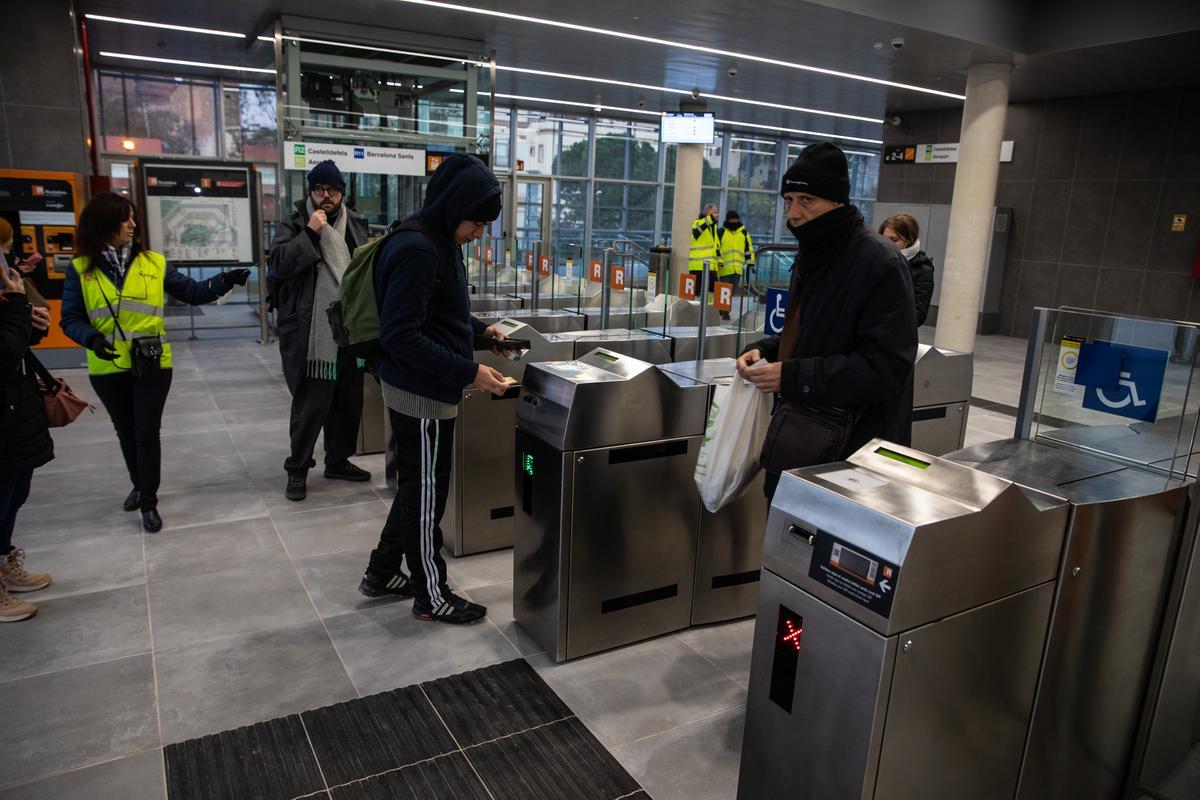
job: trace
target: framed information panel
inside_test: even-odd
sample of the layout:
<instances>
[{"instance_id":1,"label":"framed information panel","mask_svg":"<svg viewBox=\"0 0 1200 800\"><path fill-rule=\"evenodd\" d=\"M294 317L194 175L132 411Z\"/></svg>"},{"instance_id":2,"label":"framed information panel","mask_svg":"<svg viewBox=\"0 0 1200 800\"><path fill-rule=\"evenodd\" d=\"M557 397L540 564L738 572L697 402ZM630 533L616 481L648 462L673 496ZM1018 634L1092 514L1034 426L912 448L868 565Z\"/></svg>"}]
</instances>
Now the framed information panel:
<instances>
[{"instance_id":1,"label":"framed information panel","mask_svg":"<svg viewBox=\"0 0 1200 800\"><path fill-rule=\"evenodd\" d=\"M252 165L239 163L145 161L140 162L140 189L145 221L147 246L175 264L233 264L253 266L258 263L258 209L256 186L257 175Z\"/></svg>"}]
</instances>

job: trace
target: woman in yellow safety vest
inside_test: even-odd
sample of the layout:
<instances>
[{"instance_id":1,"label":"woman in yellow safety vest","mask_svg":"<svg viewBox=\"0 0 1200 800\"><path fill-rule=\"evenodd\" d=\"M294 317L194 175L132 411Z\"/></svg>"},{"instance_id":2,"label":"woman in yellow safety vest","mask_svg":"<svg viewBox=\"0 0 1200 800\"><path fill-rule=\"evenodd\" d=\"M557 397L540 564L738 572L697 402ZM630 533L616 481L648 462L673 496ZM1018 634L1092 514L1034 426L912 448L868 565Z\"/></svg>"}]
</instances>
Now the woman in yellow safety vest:
<instances>
[{"instance_id":1,"label":"woman in yellow safety vest","mask_svg":"<svg viewBox=\"0 0 1200 800\"><path fill-rule=\"evenodd\" d=\"M123 503L125 511L141 510L142 528L155 533L163 526L156 507L161 461L160 424L172 377L171 345L166 341L163 312L166 294L194 306L214 301L237 285L245 285L250 269L235 269L198 282L168 267L163 256L142 248L135 238L135 207L126 197L113 193L97 193L81 212L77 229L77 256L65 276L60 327L68 337L87 349L87 362L90 381L113 423L133 488Z\"/></svg>"},{"instance_id":2,"label":"woman in yellow safety vest","mask_svg":"<svg viewBox=\"0 0 1200 800\"><path fill-rule=\"evenodd\" d=\"M733 284L736 294L742 281L744 266L754 266L754 254L753 243L746 227L742 224L739 213L735 210L727 210L724 226L718 232L718 251L720 259L718 280ZM723 311L720 316L726 320L730 319L730 312Z\"/></svg>"}]
</instances>

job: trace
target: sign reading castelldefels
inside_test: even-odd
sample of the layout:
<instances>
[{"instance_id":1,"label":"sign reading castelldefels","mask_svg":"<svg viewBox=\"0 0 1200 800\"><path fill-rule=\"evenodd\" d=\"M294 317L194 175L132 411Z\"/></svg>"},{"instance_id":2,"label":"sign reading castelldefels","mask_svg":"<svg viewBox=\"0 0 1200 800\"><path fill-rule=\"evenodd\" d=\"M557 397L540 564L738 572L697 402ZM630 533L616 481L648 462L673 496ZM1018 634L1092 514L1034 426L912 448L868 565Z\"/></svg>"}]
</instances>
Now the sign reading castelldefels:
<instances>
[{"instance_id":1,"label":"sign reading castelldefels","mask_svg":"<svg viewBox=\"0 0 1200 800\"><path fill-rule=\"evenodd\" d=\"M426 175L426 153L424 149L408 148L392 148L305 142L287 141L285 145L286 163L288 169L307 171L322 161L333 160L343 173L364 173L421 176Z\"/></svg>"}]
</instances>

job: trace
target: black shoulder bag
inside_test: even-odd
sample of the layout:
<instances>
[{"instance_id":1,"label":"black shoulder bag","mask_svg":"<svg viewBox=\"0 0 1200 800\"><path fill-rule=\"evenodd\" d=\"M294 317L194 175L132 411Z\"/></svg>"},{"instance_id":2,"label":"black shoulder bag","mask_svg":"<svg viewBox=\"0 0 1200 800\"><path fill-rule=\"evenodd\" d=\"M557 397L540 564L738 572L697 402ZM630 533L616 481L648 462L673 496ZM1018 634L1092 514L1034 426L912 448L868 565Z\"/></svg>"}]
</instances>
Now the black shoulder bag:
<instances>
[{"instance_id":1,"label":"black shoulder bag","mask_svg":"<svg viewBox=\"0 0 1200 800\"><path fill-rule=\"evenodd\" d=\"M773 413L760 454L760 464L763 469L776 474L791 469L836 461L844 458L854 429L863 414L861 408L849 409L826 406L819 407L794 404L780 398Z\"/></svg>"},{"instance_id":2,"label":"black shoulder bag","mask_svg":"<svg viewBox=\"0 0 1200 800\"><path fill-rule=\"evenodd\" d=\"M120 324L118 314L113 308L102 287L98 287L112 317L118 334L122 340L128 342L130 346L130 365L131 373L136 377L144 377L161 368L161 358L164 351L162 337L158 335L136 337L131 340L126 336Z\"/></svg>"}]
</instances>

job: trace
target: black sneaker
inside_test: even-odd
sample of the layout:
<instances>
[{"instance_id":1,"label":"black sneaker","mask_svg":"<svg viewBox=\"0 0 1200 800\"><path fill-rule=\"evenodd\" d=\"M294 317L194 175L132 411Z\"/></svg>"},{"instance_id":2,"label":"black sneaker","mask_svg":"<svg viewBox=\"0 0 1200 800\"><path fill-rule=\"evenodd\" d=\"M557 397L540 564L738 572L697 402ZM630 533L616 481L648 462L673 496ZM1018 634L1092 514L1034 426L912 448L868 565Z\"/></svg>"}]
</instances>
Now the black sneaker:
<instances>
[{"instance_id":1,"label":"black sneaker","mask_svg":"<svg viewBox=\"0 0 1200 800\"><path fill-rule=\"evenodd\" d=\"M331 479L337 479L360 482L370 480L371 476L370 472L356 466L347 460L335 464L326 464L324 472L325 477Z\"/></svg>"},{"instance_id":2,"label":"black sneaker","mask_svg":"<svg viewBox=\"0 0 1200 800\"><path fill-rule=\"evenodd\" d=\"M285 494L286 498L293 501L301 501L306 499L306 473L288 473L288 477Z\"/></svg>"},{"instance_id":3,"label":"black sneaker","mask_svg":"<svg viewBox=\"0 0 1200 800\"><path fill-rule=\"evenodd\" d=\"M381 576L372 574L368 571L364 573L358 589L361 594L373 598L388 596L395 596L409 598L414 596L411 582L408 576L401 572L397 572L390 576Z\"/></svg>"},{"instance_id":4,"label":"black sneaker","mask_svg":"<svg viewBox=\"0 0 1200 800\"><path fill-rule=\"evenodd\" d=\"M123 510L129 512L138 510L140 506L140 492L138 488L133 488L123 503Z\"/></svg>"},{"instance_id":5,"label":"black sneaker","mask_svg":"<svg viewBox=\"0 0 1200 800\"><path fill-rule=\"evenodd\" d=\"M435 609L428 598L417 598L414 604L412 613L415 618L422 621L433 621L461 625L467 625L479 622L486 616L487 611L486 607L468 601L449 592L444 592L444 602Z\"/></svg>"}]
</instances>

